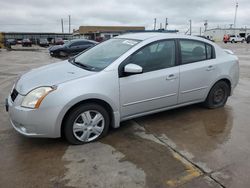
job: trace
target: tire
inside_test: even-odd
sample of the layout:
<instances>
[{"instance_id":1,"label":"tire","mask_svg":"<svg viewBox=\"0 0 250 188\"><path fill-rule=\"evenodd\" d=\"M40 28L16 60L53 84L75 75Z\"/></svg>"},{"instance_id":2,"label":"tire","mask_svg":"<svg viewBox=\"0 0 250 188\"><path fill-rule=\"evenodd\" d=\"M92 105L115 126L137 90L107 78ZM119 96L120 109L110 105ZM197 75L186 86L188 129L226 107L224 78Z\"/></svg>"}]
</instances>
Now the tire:
<instances>
[{"instance_id":1,"label":"tire","mask_svg":"<svg viewBox=\"0 0 250 188\"><path fill-rule=\"evenodd\" d=\"M230 87L227 83L223 81L219 81L212 87L204 103L205 107L210 108L208 109L213 109L223 107L225 105L230 94Z\"/></svg>"},{"instance_id":2,"label":"tire","mask_svg":"<svg viewBox=\"0 0 250 188\"><path fill-rule=\"evenodd\" d=\"M232 40L231 43L235 43L235 40Z\"/></svg>"},{"instance_id":3,"label":"tire","mask_svg":"<svg viewBox=\"0 0 250 188\"><path fill-rule=\"evenodd\" d=\"M244 43L245 40L244 39L240 42L243 43Z\"/></svg>"},{"instance_id":4,"label":"tire","mask_svg":"<svg viewBox=\"0 0 250 188\"><path fill-rule=\"evenodd\" d=\"M61 51L58 53L60 57L67 57L68 55L68 53L64 51Z\"/></svg>"},{"instance_id":5,"label":"tire","mask_svg":"<svg viewBox=\"0 0 250 188\"><path fill-rule=\"evenodd\" d=\"M99 105L94 103L87 103L89 104L84 104L75 108L72 110L70 112L65 120L64 125L64 135L67 140L70 144L77 145L95 141L105 136L107 133L109 129L110 122L110 118L108 113L106 109Z\"/></svg>"}]
</instances>

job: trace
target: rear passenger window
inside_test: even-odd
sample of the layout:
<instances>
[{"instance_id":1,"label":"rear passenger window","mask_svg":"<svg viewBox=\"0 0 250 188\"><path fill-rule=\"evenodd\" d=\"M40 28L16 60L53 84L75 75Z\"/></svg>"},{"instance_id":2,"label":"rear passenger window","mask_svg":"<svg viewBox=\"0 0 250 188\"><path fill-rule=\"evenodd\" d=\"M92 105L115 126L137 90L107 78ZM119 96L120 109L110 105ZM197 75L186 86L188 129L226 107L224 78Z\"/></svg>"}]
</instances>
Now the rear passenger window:
<instances>
[{"instance_id":1,"label":"rear passenger window","mask_svg":"<svg viewBox=\"0 0 250 188\"><path fill-rule=\"evenodd\" d=\"M180 42L181 52L182 64L186 64L199 61L206 60L206 47L205 43L197 41L191 40L181 40Z\"/></svg>"}]
</instances>

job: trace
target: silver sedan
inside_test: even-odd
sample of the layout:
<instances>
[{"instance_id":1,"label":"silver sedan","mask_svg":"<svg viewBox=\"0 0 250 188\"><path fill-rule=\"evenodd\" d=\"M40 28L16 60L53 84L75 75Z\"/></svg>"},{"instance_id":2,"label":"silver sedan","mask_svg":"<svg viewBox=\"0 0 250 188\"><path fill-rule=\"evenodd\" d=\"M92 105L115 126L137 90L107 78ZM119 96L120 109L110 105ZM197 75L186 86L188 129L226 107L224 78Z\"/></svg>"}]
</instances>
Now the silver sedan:
<instances>
[{"instance_id":1,"label":"silver sedan","mask_svg":"<svg viewBox=\"0 0 250 188\"><path fill-rule=\"evenodd\" d=\"M230 51L222 49L214 43L205 39L190 36L159 33L140 33L138 34L128 34L119 36L102 43L68 60L35 69L21 76L16 82L9 96L6 100L6 108L9 112L11 123L18 132L26 136L35 137L48 137L55 138L63 135L72 144L81 144L96 140L106 135L110 127L118 128L121 121L162 111L196 103L202 103L209 108L216 108L223 107L239 81L239 69L238 58Z\"/></svg>"}]
</instances>

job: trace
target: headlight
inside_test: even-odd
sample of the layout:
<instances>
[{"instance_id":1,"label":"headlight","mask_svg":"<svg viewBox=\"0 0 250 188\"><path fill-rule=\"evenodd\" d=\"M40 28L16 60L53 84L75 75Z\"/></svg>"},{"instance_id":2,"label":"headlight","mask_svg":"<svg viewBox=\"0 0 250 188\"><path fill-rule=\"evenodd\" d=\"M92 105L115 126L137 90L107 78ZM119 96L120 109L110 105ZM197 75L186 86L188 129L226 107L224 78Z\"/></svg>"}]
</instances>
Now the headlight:
<instances>
[{"instance_id":1,"label":"headlight","mask_svg":"<svg viewBox=\"0 0 250 188\"><path fill-rule=\"evenodd\" d=\"M25 97L23 101L21 106L24 107L31 108L36 109L34 108L39 108L40 105L42 101L48 94L56 89L56 87L41 87L37 88L28 93Z\"/></svg>"}]
</instances>

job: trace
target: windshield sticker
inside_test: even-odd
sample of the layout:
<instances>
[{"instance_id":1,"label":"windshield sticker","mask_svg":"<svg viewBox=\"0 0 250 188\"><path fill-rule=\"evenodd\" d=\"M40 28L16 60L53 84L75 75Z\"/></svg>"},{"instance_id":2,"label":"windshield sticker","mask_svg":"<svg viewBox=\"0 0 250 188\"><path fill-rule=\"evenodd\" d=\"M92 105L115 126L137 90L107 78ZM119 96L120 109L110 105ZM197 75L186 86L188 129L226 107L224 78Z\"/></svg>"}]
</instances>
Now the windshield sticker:
<instances>
[{"instance_id":1,"label":"windshield sticker","mask_svg":"<svg viewBox=\"0 0 250 188\"><path fill-rule=\"evenodd\" d=\"M132 45L132 46L138 43L137 41L130 40L126 40L122 42L124 43L122 44L125 44Z\"/></svg>"}]
</instances>

